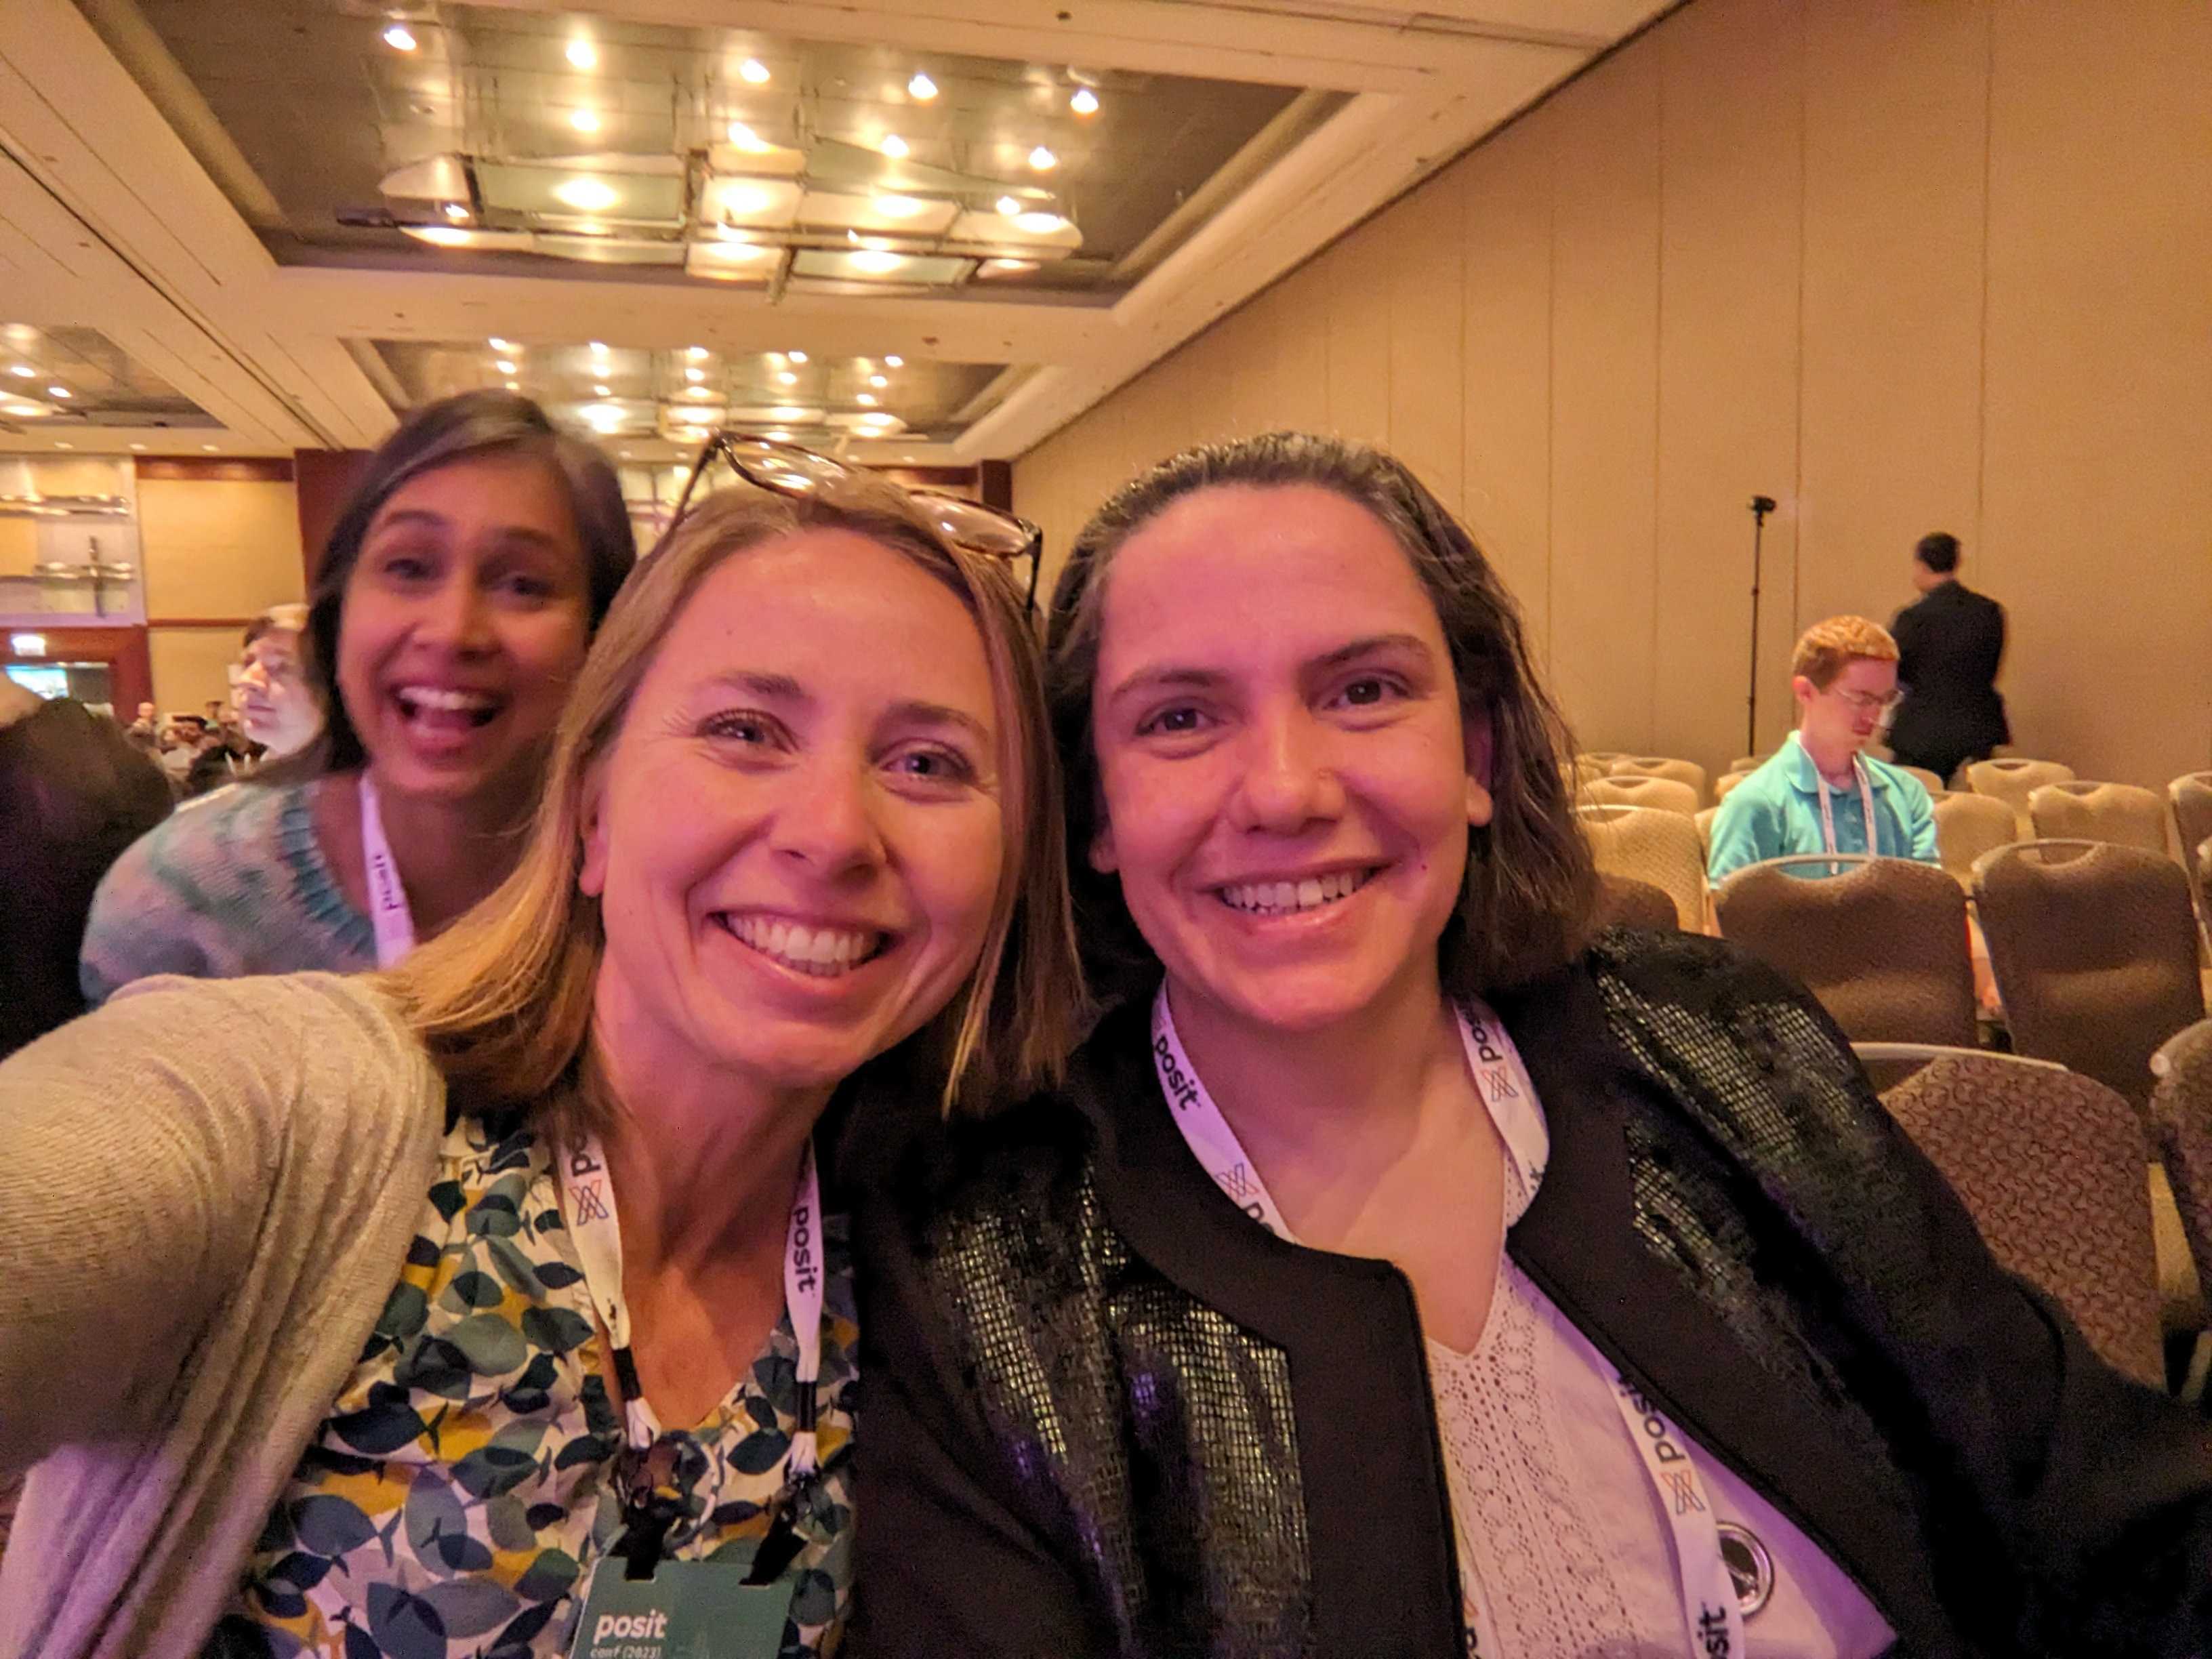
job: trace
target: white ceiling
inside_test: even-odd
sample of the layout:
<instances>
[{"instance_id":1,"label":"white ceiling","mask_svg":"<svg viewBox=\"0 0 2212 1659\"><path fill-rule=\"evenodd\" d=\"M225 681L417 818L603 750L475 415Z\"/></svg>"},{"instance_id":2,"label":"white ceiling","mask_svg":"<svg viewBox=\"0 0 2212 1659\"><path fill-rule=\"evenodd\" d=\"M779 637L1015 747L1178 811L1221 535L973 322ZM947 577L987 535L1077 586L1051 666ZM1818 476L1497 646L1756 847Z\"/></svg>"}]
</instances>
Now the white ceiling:
<instances>
[{"instance_id":1,"label":"white ceiling","mask_svg":"<svg viewBox=\"0 0 2212 1659\"><path fill-rule=\"evenodd\" d=\"M605 342L618 351L672 353L698 344L727 359L800 349L823 359L902 356L912 365L1008 365L995 404L946 442L857 444L855 456L961 464L1020 453L1474 143L1663 9L1668 0L1431 0L1420 9L1358 0L603 0L587 14L607 23L714 29L1137 74L1264 83L1349 95L1310 131L1262 133L1189 198L1174 250L1111 295L896 296L757 293L538 260L526 272L469 270L429 250L411 261L323 252L313 264L281 264L240 205L264 221L268 193L130 0L7 0L0 5L0 323L97 331L143 372L206 411L218 428L180 433L112 424L69 432L0 421L0 451L155 449L252 454L374 445L391 428L402 390L381 351L507 337L530 350ZM477 4L533 12L577 11L532 0L477 0ZM352 7L373 30L382 8ZM393 7L434 18L437 6Z\"/></svg>"}]
</instances>

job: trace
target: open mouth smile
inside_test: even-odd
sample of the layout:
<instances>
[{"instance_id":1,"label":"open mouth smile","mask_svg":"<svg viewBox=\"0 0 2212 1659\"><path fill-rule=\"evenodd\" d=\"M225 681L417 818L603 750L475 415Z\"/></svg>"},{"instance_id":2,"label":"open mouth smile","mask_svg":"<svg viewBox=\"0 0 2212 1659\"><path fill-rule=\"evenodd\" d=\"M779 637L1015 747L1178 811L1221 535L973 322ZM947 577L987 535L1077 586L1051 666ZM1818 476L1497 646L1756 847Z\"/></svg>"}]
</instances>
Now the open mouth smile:
<instances>
[{"instance_id":1,"label":"open mouth smile","mask_svg":"<svg viewBox=\"0 0 2212 1659\"><path fill-rule=\"evenodd\" d=\"M394 688L390 696L407 725L422 730L449 732L472 731L488 725L504 708L504 700L489 693L431 685L409 684Z\"/></svg>"},{"instance_id":2,"label":"open mouth smile","mask_svg":"<svg viewBox=\"0 0 2212 1659\"><path fill-rule=\"evenodd\" d=\"M1285 915L1318 910L1337 903L1363 888L1379 872L1380 866L1298 879L1228 884L1213 890L1216 897L1229 908L1242 914L1256 916Z\"/></svg>"},{"instance_id":3,"label":"open mouth smile","mask_svg":"<svg viewBox=\"0 0 2212 1659\"><path fill-rule=\"evenodd\" d=\"M880 930L816 927L762 915L717 913L713 919L731 937L782 967L812 977L832 978L845 975L882 955L890 947L894 936Z\"/></svg>"}]
</instances>

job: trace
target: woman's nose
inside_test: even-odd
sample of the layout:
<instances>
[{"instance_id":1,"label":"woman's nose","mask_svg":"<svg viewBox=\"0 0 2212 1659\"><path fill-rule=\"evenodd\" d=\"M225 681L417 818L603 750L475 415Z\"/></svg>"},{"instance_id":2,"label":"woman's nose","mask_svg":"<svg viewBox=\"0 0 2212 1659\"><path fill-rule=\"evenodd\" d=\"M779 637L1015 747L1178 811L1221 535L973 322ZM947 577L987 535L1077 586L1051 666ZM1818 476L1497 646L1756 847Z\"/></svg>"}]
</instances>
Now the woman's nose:
<instances>
[{"instance_id":1,"label":"woman's nose","mask_svg":"<svg viewBox=\"0 0 2212 1659\"><path fill-rule=\"evenodd\" d=\"M1268 720L1255 727L1248 763L1231 805L1236 827L1280 834L1293 834L1316 821L1334 817L1343 811L1343 789L1328 753L1327 733L1304 711Z\"/></svg>"}]
</instances>

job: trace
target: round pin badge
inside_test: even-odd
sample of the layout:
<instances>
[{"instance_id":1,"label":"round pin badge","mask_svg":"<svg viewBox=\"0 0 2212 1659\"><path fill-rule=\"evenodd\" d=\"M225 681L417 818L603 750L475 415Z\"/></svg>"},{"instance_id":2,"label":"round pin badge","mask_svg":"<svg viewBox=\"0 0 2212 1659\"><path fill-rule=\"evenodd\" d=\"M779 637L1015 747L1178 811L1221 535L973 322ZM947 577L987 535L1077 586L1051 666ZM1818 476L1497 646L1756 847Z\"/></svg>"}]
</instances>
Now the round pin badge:
<instances>
[{"instance_id":1,"label":"round pin badge","mask_svg":"<svg viewBox=\"0 0 2212 1659\"><path fill-rule=\"evenodd\" d=\"M1771 1553L1755 1534L1736 1522L1723 1521L1717 1526L1722 1558L1729 1571L1742 1615L1747 1619L1763 1610L1771 1597L1777 1576Z\"/></svg>"}]
</instances>

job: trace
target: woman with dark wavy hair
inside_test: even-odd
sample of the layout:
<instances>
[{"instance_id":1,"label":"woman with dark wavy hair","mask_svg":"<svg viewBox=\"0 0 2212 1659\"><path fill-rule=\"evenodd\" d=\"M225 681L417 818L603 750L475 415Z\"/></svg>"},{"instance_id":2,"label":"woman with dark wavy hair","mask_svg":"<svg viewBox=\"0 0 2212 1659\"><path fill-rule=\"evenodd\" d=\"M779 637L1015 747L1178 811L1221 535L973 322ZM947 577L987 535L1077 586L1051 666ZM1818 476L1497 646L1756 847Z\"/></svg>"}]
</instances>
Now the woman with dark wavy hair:
<instances>
[{"instance_id":1,"label":"woman with dark wavy hair","mask_svg":"<svg viewBox=\"0 0 2212 1659\"><path fill-rule=\"evenodd\" d=\"M289 971L388 967L491 891L507 873L541 784L545 744L593 632L635 559L633 538L614 469L591 444L558 434L535 402L501 391L465 392L416 410L375 453L326 544L307 611L308 661L326 722L321 738L298 760L167 823L125 854L102 885L88 929L80 970L87 997L98 1003L129 981L159 972L216 978Z\"/></svg>"},{"instance_id":2,"label":"woman with dark wavy hair","mask_svg":"<svg viewBox=\"0 0 2212 1659\"><path fill-rule=\"evenodd\" d=\"M2212 1440L2204 1424L2097 1360L2057 1306L1996 1267L1956 1199L1880 1108L1835 1025L1802 991L1713 939L1590 931L1591 871L1559 774L1566 735L1534 672L1511 599L1467 532L1396 460L1339 440L1279 433L1178 454L1109 499L1079 538L1057 586L1048 659L1088 971L1109 1007L1059 1089L990 1121L922 1127L881 1148L859 1215L872 1447L860 1479L863 1645L872 1655L1413 1655L1552 1659L2203 1653L2212 1629Z\"/></svg>"}]
</instances>

